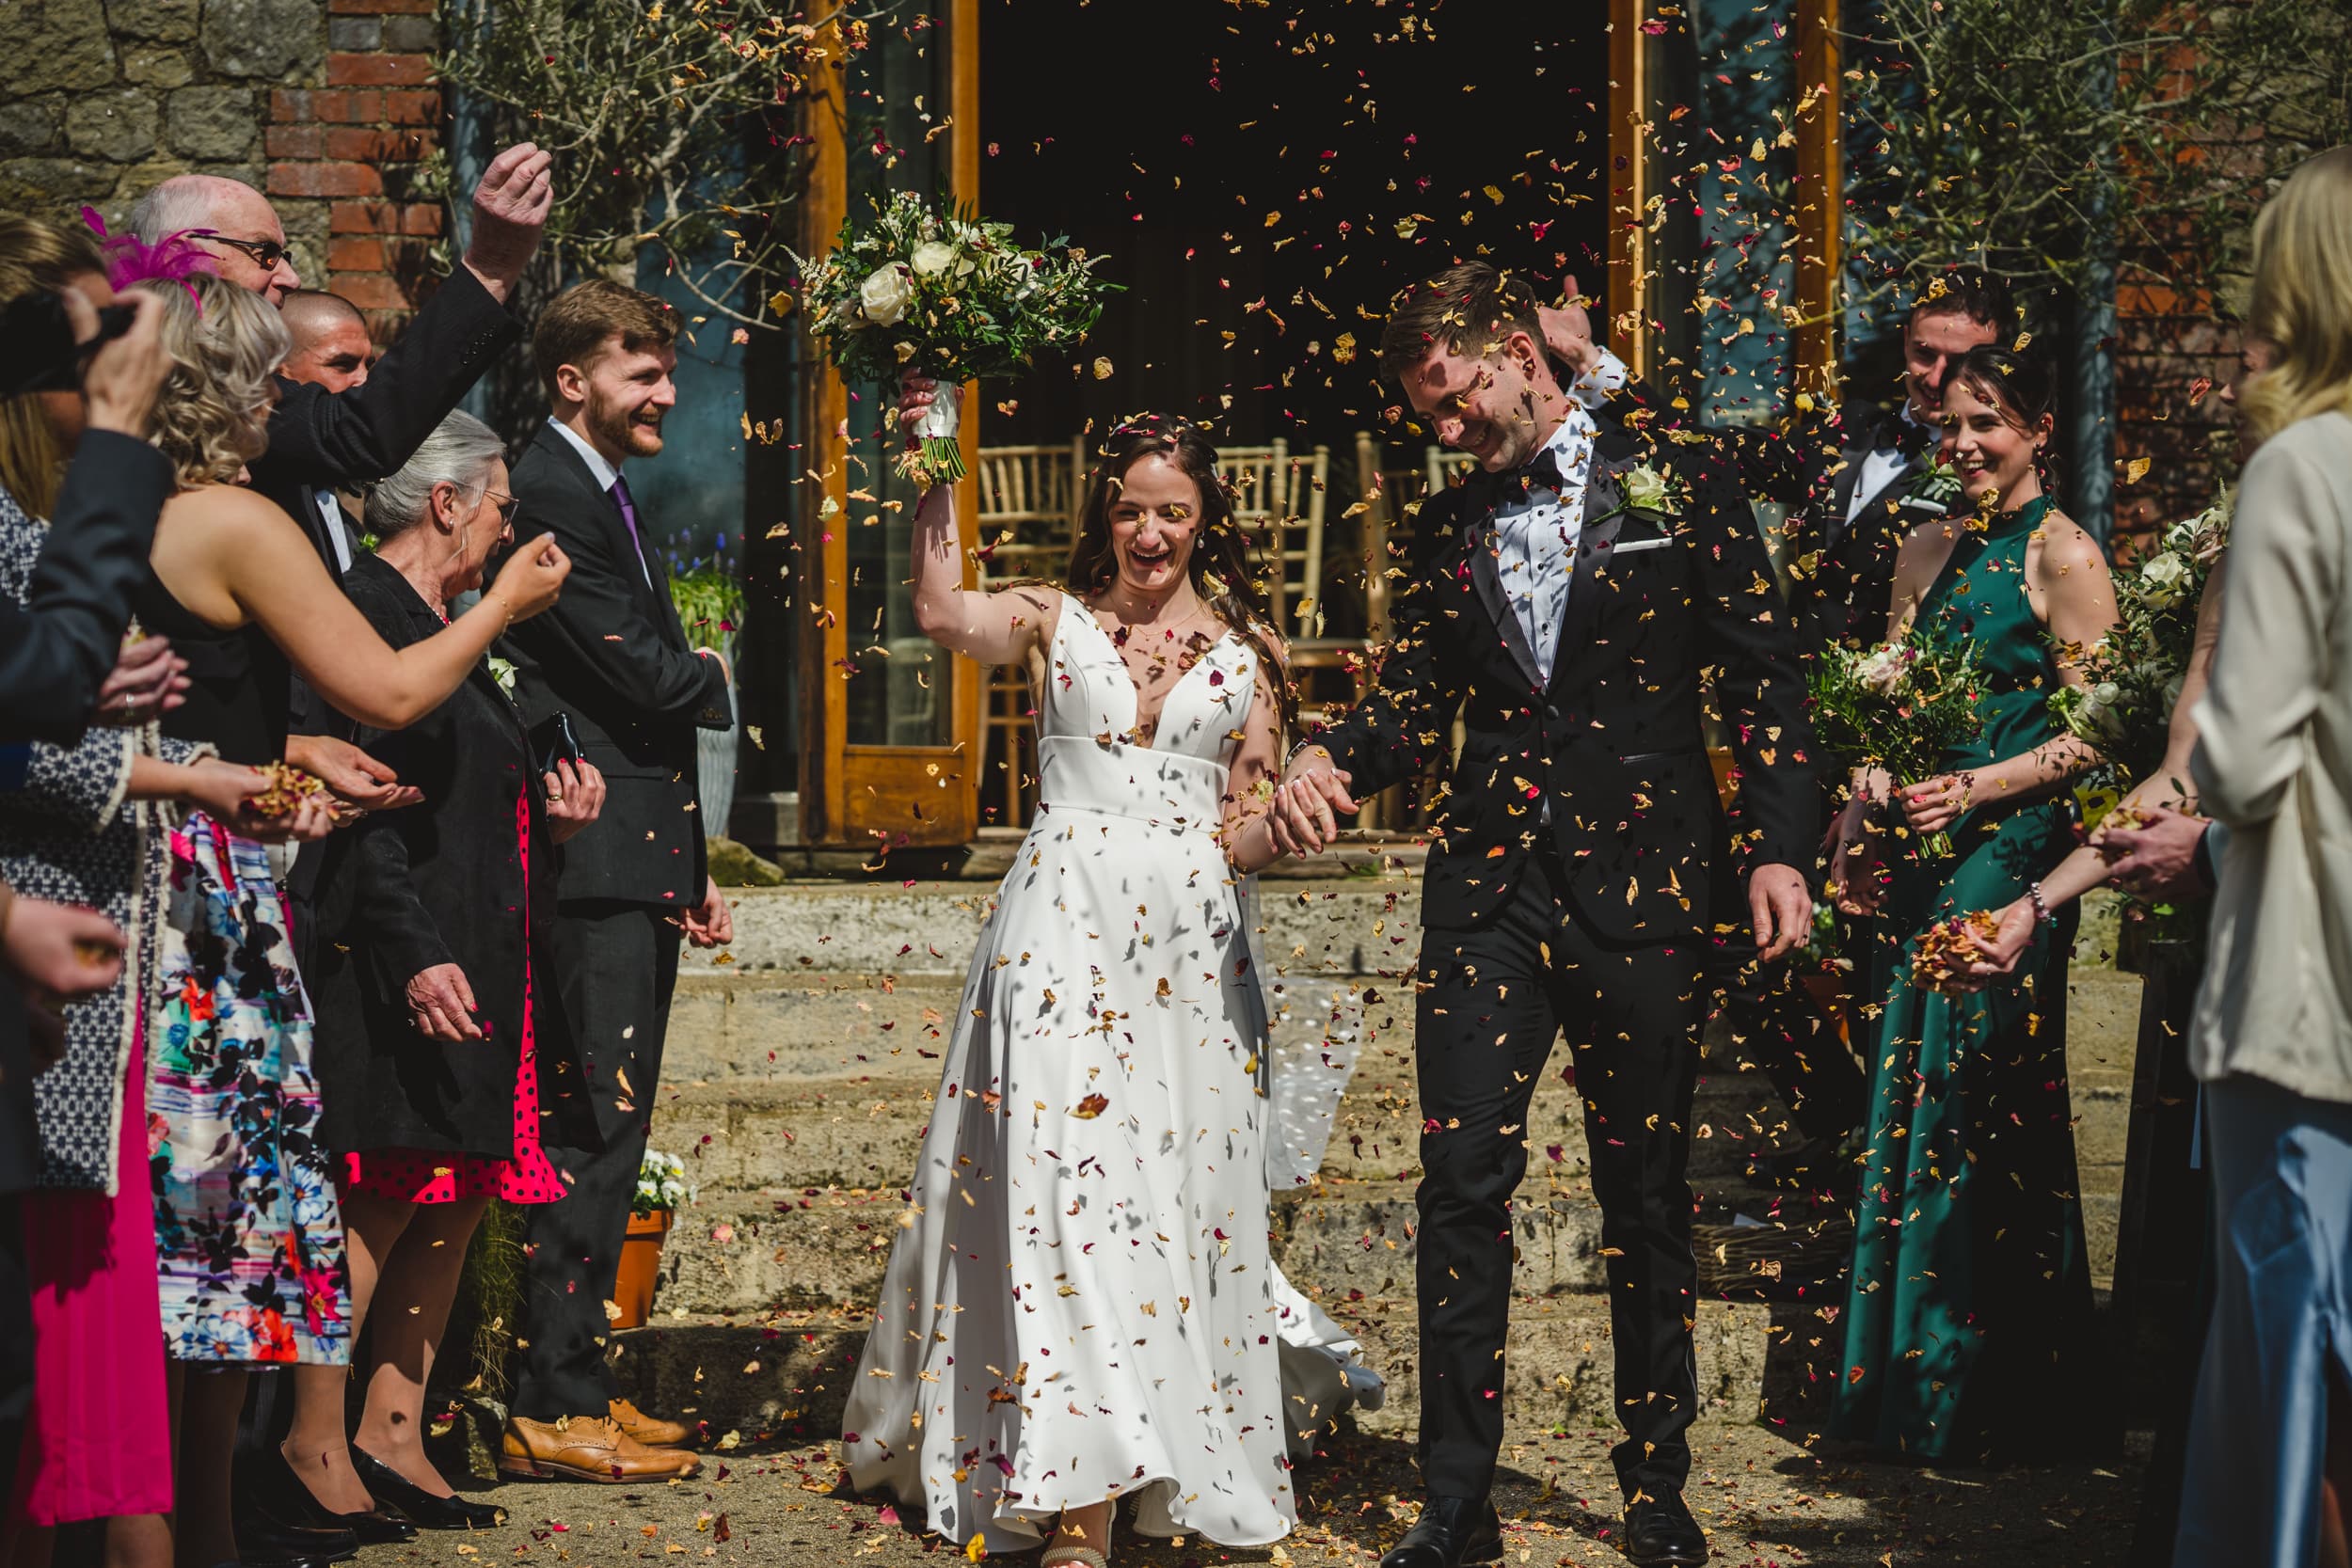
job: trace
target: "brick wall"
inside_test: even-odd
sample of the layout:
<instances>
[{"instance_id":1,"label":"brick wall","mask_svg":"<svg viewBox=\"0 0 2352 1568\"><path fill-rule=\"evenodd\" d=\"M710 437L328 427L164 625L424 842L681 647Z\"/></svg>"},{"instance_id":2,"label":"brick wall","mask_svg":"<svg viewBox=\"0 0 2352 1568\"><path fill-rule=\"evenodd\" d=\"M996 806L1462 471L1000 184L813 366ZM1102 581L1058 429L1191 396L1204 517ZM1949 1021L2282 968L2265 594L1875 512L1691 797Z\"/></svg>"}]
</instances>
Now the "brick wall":
<instances>
[{"instance_id":1,"label":"brick wall","mask_svg":"<svg viewBox=\"0 0 2352 1568\"><path fill-rule=\"evenodd\" d=\"M438 147L443 119L442 94L434 82L431 55L439 42L433 0L327 0L323 86L272 91L264 137L268 193L292 230L299 210L306 230L323 236L323 275L310 278L362 309L379 343L393 335L430 288L426 251L442 231L443 209L421 191L419 161Z\"/></svg>"}]
</instances>

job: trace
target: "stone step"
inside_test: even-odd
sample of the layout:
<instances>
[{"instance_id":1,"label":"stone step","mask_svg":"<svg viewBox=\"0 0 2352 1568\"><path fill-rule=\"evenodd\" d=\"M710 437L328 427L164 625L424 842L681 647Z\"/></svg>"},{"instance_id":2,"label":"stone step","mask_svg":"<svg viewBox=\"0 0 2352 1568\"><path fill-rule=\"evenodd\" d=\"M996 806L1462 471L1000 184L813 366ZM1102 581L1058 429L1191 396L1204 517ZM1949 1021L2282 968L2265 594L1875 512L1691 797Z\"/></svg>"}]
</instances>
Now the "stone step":
<instances>
[{"instance_id":1,"label":"stone step","mask_svg":"<svg viewBox=\"0 0 2352 1568\"><path fill-rule=\"evenodd\" d=\"M820 1443L835 1439L867 1323L856 1311L778 1310L755 1317L662 1314L648 1326L614 1336L613 1366L623 1394L641 1407L704 1423L708 1440L723 1443L730 1433L745 1445ZM1573 1293L1514 1299L1503 1388L1517 1419L1606 1427L1613 1425L1612 1338L1606 1300L1598 1295ZM1695 1328L1698 1384L1706 1414L1742 1423L1757 1419L1772 1337L1772 1309L1757 1304L1709 1302L1699 1305ZM1325 1307L1361 1343L1364 1357L1389 1383L1384 1408L1357 1415L1359 1425L1375 1432L1410 1433L1418 1419L1417 1323L1409 1296L1327 1301Z\"/></svg>"},{"instance_id":2,"label":"stone step","mask_svg":"<svg viewBox=\"0 0 2352 1568\"><path fill-rule=\"evenodd\" d=\"M729 889L737 937L728 950L734 968L834 976L964 974L979 927L993 905L994 887L986 884L926 881L878 883L807 879L770 888ZM1369 874L1332 880L1268 880L1263 884L1260 919L1267 958L1278 967L1295 973L1370 974L1410 969L1419 947L1418 880L1406 876ZM685 966L690 973L709 968L712 958L693 953Z\"/></svg>"}]
</instances>

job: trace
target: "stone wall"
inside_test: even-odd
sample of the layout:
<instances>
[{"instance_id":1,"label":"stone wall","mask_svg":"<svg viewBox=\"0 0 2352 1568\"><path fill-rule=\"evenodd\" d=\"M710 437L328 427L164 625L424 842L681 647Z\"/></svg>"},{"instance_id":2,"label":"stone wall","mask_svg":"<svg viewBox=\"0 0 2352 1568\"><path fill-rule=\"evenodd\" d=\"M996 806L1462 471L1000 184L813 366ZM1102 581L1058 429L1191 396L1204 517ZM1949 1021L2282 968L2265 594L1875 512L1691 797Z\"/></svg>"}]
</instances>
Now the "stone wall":
<instances>
[{"instance_id":1,"label":"stone wall","mask_svg":"<svg viewBox=\"0 0 2352 1568\"><path fill-rule=\"evenodd\" d=\"M427 281L424 248L441 231L441 207L418 188L416 161L437 146L444 109L430 60L438 39L432 0L8 0L0 5L0 207L70 220L86 202L119 230L133 201L166 177L190 171L230 176L266 190L279 213L306 285L328 287L363 307L381 338L395 327Z\"/></svg>"}]
</instances>

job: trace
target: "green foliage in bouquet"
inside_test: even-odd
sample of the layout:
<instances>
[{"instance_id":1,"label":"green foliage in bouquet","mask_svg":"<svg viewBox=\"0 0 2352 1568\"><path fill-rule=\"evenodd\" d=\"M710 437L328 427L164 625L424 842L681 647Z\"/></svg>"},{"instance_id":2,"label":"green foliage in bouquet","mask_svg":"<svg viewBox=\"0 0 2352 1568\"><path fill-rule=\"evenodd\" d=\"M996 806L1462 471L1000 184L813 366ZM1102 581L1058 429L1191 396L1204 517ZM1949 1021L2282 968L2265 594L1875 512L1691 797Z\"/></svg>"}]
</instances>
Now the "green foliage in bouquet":
<instances>
[{"instance_id":1,"label":"green foliage in bouquet","mask_svg":"<svg viewBox=\"0 0 2352 1568\"><path fill-rule=\"evenodd\" d=\"M2064 649L2061 654L2082 671L2083 685L2062 687L2049 698L2052 715L2067 731L2099 750L2102 763L2077 781L2077 794L2085 802L2087 827L2122 794L2155 773L2168 751L2170 721L2194 646L2200 605L2214 565L2226 543L2233 503L2226 493L2204 512L2166 529L2157 550L2112 577L2119 622L2100 641L2086 649Z\"/></svg>"},{"instance_id":2,"label":"green foliage in bouquet","mask_svg":"<svg viewBox=\"0 0 2352 1568\"><path fill-rule=\"evenodd\" d=\"M970 381L1005 376L1029 365L1040 350L1076 348L1097 322L1113 286L1094 277L1095 259L1058 236L1030 251L1014 242L1011 227L912 192L900 192L869 219L846 218L832 251L816 261L799 259L801 293L809 333L825 343L843 378L895 385L903 371L914 369L943 383L941 419L922 429L918 461L909 466L920 477L950 481L962 477L951 389Z\"/></svg>"},{"instance_id":3,"label":"green foliage in bouquet","mask_svg":"<svg viewBox=\"0 0 2352 1568\"><path fill-rule=\"evenodd\" d=\"M1953 650L1932 644L1916 626L1902 639L1870 649L1834 648L1813 662L1808 680L1819 745L1844 768L1883 768L1899 785L1922 782L1942 770L1947 754L1979 735L1983 721L1977 703L1980 667L1973 642ZM1954 850L1947 833L1931 834L1925 847L1930 855L1949 856Z\"/></svg>"}]
</instances>

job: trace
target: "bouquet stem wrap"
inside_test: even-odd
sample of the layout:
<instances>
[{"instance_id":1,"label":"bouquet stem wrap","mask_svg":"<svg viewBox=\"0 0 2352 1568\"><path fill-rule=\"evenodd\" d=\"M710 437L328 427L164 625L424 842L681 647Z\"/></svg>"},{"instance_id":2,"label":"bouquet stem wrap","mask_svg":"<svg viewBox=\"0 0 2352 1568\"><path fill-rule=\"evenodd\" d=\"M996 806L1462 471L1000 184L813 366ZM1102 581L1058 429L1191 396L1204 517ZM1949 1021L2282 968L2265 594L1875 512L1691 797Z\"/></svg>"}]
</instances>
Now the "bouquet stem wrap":
<instances>
[{"instance_id":1,"label":"bouquet stem wrap","mask_svg":"<svg viewBox=\"0 0 2352 1568\"><path fill-rule=\"evenodd\" d=\"M911 471L925 488L960 482L966 476L959 437L963 389L961 385L942 380L937 386L933 402L923 410L915 431L919 445L910 463Z\"/></svg>"}]
</instances>

